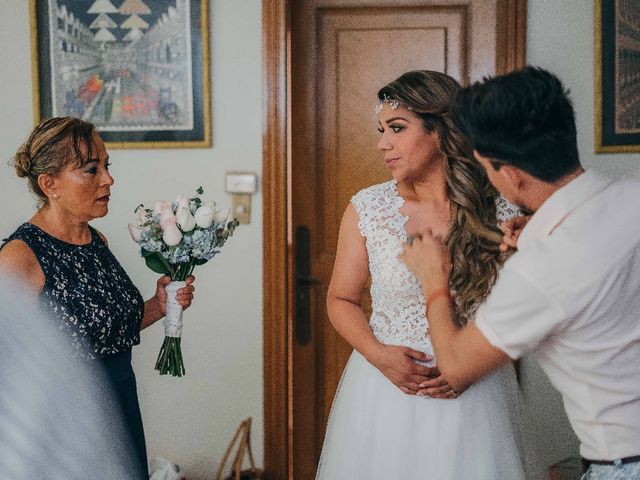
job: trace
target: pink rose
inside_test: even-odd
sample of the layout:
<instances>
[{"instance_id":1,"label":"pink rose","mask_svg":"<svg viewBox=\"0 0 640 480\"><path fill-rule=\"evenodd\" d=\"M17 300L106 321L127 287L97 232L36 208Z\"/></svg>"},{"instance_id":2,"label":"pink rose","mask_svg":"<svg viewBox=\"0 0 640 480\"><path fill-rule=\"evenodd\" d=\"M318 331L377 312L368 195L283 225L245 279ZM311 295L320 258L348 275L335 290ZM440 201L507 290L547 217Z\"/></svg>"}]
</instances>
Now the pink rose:
<instances>
[{"instance_id":1,"label":"pink rose","mask_svg":"<svg viewBox=\"0 0 640 480\"><path fill-rule=\"evenodd\" d=\"M182 239L182 234L179 229L176 223L175 218L171 219L173 220L168 220L163 229L163 241L169 246L174 246L179 244Z\"/></svg>"}]
</instances>

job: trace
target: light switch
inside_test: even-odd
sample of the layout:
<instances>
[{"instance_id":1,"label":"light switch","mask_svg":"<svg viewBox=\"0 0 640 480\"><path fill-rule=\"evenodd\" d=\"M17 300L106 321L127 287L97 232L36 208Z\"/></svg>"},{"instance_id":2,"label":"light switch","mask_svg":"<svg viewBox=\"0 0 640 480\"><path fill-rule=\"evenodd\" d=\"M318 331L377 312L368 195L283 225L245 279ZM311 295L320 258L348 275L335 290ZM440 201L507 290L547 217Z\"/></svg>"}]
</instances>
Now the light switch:
<instances>
[{"instance_id":1,"label":"light switch","mask_svg":"<svg viewBox=\"0 0 640 480\"><path fill-rule=\"evenodd\" d=\"M253 172L247 172L232 171L226 172L225 179L225 191L232 194L232 208L233 216L242 224L246 224L250 223L251 211L251 195L257 191L257 175Z\"/></svg>"},{"instance_id":2,"label":"light switch","mask_svg":"<svg viewBox=\"0 0 640 480\"><path fill-rule=\"evenodd\" d=\"M229 193L238 193L251 194L257 192L257 175L252 172L227 172L225 178L225 190Z\"/></svg>"},{"instance_id":3,"label":"light switch","mask_svg":"<svg viewBox=\"0 0 640 480\"><path fill-rule=\"evenodd\" d=\"M232 213L234 217L238 220L240 224L250 224L251 204L251 195L247 194L232 194Z\"/></svg>"}]
</instances>

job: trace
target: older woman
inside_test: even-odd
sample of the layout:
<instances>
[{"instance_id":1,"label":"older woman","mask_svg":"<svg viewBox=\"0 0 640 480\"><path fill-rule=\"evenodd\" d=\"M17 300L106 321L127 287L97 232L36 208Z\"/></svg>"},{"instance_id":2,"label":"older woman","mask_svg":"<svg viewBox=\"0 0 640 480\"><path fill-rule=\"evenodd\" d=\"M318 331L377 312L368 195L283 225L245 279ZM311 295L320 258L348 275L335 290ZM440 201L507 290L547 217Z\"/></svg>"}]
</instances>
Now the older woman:
<instances>
[{"instance_id":1,"label":"older woman","mask_svg":"<svg viewBox=\"0 0 640 480\"><path fill-rule=\"evenodd\" d=\"M137 454L140 460L140 477L147 478L148 472L145 442L137 395L135 378L131 365L131 348L140 342L140 331L165 316L166 285L170 279L162 276L158 281L155 295L146 302L111 252L104 236L88 224L90 220L107 215L111 187L114 181L108 170L109 158L103 142L91 124L76 118L64 117L45 120L37 126L15 155L13 164L19 177L26 177L32 190L39 199L39 208L30 220L19 227L5 242L0 251L0 269L20 279L39 296L40 302L59 322L59 327L69 334L73 356L102 362L115 390ZM194 289L191 276L187 286L178 291L177 298L184 309L190 306Z\"/></svg>"}]
</instances>

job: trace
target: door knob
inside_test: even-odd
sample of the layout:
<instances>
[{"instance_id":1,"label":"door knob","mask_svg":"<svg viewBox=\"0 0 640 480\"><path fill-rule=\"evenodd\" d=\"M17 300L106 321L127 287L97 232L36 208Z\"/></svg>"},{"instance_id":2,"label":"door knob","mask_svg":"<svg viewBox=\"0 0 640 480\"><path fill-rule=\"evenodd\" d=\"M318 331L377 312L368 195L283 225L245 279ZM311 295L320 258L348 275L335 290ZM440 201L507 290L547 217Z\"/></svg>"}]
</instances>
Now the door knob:
<instances>
[{"instance_id":1,"label":"door knob","mask_svg":"<svg viewBox=\"0 0 640 480\"><path fill-rule=\"evenodd\" d=\"M294 335L298 344L303 345L307 344L311 339L311 290L313 286L322 283L320 279L311 275L310 254L310 230L305 226L300 226L296 227L295 242L295 316Z\"/></svg>"}]
</instances>

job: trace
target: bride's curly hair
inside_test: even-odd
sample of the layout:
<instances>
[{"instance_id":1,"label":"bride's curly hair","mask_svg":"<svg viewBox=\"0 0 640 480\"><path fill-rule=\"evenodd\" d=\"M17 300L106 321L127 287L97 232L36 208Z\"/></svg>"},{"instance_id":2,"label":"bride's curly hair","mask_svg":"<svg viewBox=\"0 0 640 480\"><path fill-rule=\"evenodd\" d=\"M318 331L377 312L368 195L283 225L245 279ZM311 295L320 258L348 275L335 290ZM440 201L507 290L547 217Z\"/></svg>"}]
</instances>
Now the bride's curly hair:
<instances>
[{"instance_id":1,"label":"bride's curly hair","mask_svg":"<svg viewBox=\"0 0 640 480\"><path fill-rule=\"evenodd\" d=\"M477 306L488 296L504 258L499 249L502 234L497 225L496 204L498 193L490 183L482 166L473 157L472 150L466 139L455 125L449 111L449 106L461 87L454 79L445 74L433 71L420 70L407 72L378 91L378 99L385 102L394 99L420 117L427 131L438 133L440 149L445 156L445 176L448 196L451 202L452 223L445 243L449 250L452 267L449 276L449 287L454 293L454 307L457 323L463 325L474 315Z\"/></svg>"}]
</instances>

